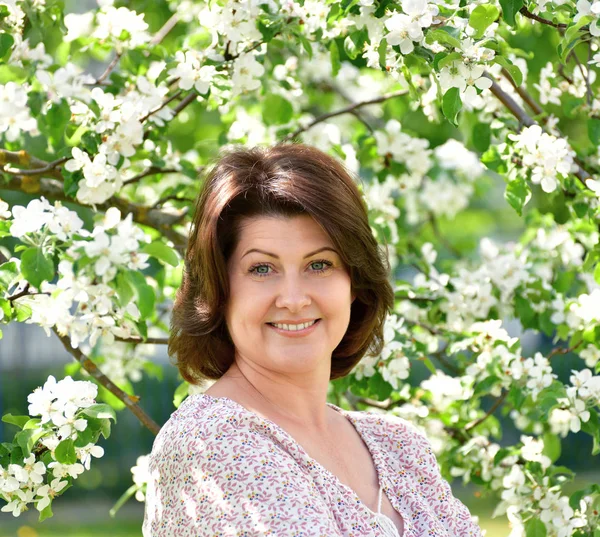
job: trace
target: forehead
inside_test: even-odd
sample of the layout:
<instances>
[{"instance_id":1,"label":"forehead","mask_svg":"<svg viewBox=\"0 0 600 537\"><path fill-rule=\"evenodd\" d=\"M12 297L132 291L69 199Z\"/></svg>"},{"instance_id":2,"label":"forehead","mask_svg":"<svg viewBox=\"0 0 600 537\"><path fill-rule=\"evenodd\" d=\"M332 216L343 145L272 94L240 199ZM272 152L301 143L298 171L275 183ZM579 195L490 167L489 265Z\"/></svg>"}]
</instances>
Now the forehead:
<instances>
[{"instance_id":1,"label":"forehead","mask_svg":"<svg viewBox=\"0 0 600 537\"><path fill-rule=\"evenodd\" d=\"M278 248L282 250L292 250L300 248L305 249L307 244L322 246L334 246L327 234L315 220L309 215L298 215L293 217L277 216L261 216L245 218L241 221L237 247L238 252L250 246Z\"/></svg>"}]
</instances>

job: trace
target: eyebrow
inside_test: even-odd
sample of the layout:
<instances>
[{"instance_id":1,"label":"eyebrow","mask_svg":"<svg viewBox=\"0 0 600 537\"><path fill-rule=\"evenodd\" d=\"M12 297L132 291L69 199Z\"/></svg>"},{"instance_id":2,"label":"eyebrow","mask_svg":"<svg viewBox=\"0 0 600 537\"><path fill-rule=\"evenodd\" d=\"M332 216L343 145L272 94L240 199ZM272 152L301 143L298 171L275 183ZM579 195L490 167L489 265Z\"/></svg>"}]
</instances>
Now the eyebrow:
<instances>
[{"instance_id":1,"label":"eyebrow","mask_svg":"<svg viewBox=\"0 0 600 537\"><path fill-rule=\"evenodd\" d=\"M261 254L267 255L276 259L280 259L277 255L266 251L254 248L249 250L245 252L242 258L248 254L254 252L263 253ZM318 249L305 255L304 258L305 259L323 251L328 250L333 252L339 255L337 251L333 248L327 246Z\"/></svg>"}]
</instances>

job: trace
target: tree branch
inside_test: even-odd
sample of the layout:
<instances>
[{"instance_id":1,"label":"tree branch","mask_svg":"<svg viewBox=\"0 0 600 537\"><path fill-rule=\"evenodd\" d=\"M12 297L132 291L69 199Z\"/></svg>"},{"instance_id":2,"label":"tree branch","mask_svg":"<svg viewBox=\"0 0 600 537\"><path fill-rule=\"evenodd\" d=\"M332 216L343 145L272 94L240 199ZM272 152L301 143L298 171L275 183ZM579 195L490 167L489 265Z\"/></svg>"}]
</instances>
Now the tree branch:
<instances>
[{"instance_id":1,"label":"tree branch","mask_svg":"<svg viewBox=\"0 0 600 537\"><path fill-rule=\"evenodd\" d=\"M194 203L195 199L178 197L178 195L168 195L170 196L165 196L165 197L158 200L152 207L153 209L157 208L162 205L166 202L172 200L181 201L189 203Z\"/></svg>"},{"instance_id":2,"label":"tree branch","mask_svg":"<svg viewBox=\"0 0 600 537\"><path fill-rule=\"evenodd\" d=\"M508 394L508 391L504 391L504 393L499 397L497 399L493 405L488 411L485 415L478 419L473 421L465 426L464 431L468 431L474 428L480 424L493 414L498 407L503 403Z\"/></svg>"},{"instance_id":3,"label":"tree branch","mask_svg":"<svg viewBox=\"0 0 600 537\"><path fill-rule=\"evenodd\" d=\"M93 85L99 85L103 83L103 82L110 74L119 61L122 53L116 52L113 59L106 68L104 72L97 78Z\"/></svg>"},{"instance_id":4,"label":"tree branch","mask_svg":"<svg viewBox=\"0 0 600 537\"><path fill-rule=\"evenodd\" d=\"M571 347L565 348L559 347L554 349L548 354L547 358L548 360L552 357L559 354L567 354L573 351L583 344L584 340L581 340L581 341Z\"/></svg>"},{"instance_id":5,"label":"tree branch","mask_svg":"<svg viewBox=\"0 0 600 537\"><path fill-rule=\"evenodd\" d=\"M125 338L115 337L115 341L127 343L138 344L153 344L164 345L168 344L168 338L147 338L146 340L139 338Z\"/></svg>"},{"instance_id":6,"label":"tree branch","mask_svg":"<svg viewBox=\"0 0 600 537\"><path fill-rule=\"evenodd\" d=\"M160 168L152 166L143 172L123 182L123 186L127 186L137 182L146 177L151 175L164 174L175 173L179 173L179 170L167 168Z\"/></svg>"},{"instance_id":7,"label":"tree branch","mask_svg":"<svg viewBox=\"0 0 600 537\"><path fill-rule=\"evenodd\" d=\"M174 27L179 21L179 17L177 13L174 13L165 23L159 30L152 38L149 43L150 45L154 46L159 44Z\"/></svg>"},{"instance_id":8,"label":"tree branch","mask_svg":"<svg viewBox=\"0 0 600 537\"><path fill-rule=\"evenodd\" d=\"M178 98L182 94L182 90L179 90L174 94L163 102L161 105L154 109L149 112L139 120L143 124L148 118L162 109L174 100Z\"/></svg>"},{"instance_id":9,"label":"tree branch","mask_svg":"<svg viewBox=\"0 0 600 537\"><path fill-rule=\"evenodd\" d=\"M445 348L441 350L431 353L431 356L438 360L441 364L445 366L451 371L455 374L462 374L461 369L450 362L446 358L444 355Z\"/></svg>"},{"instance_id":10,"label":"tree branch","mask_svg":"<svg viewBox=\"0 0 600 537\"><path fill-rule=\"evenodd\" d=\"M64 157L51 162L47 162L31 155L24 150L18 151L11 151L0 149L0 171L10 175L29 176L34 176L47 175L62 180L62 176L56 168L68 160L70 157ZM18 168L6 168L4 164L14 164L25 167L24 169Z\"/></svg>"},{"instance_id":11,"label":"tree branch","mask_svg":"<svg viewBox=\"0 0 600 537\"><path fill-rule=\"evenodd\" d=\"M583 65L574 51L571 51L570 56L572 56L575 62L579 69L586 86L586 101L588 105L591 105L592 96L592 92L589 81L589 68L586 67L586 71L584 71ZM591 47L589 50L591 51Z\"/></svg>"},{"instance_id":12,"label":"tree branch","mask_svg":"<svg viewBox=\"0 0 600 537\"><path fill-rule=\"evenodd\" d=\"M495 97L499 99L502 104L509 110L514 117L518 119L521 124L528 127L537 124L516 102L513 98L501 89L492 76L484 72L484 76L488 77L492 82L490 90ZM589 189L586 184L586 180L592 176L582 167L580 159L573 159L577 165L577 170L573 173L580 181L586 189Z\"/></svg>"},{"instance_id":13,"label":"tree branch","mask_svg":"<svg viewBox=\"0 0 600 537\"><path fill-rule=\"evenodd\" d=\"M173 117L170 119L173 119L186 107L197 98L198 95L194 92L193 91L185 97L173 110L174 112Z\"/></svg>"},{"instance_id":14,"label":"tree branch","mask_svg":"<svg viewBox=\"0 0 600 537\"><path fill-rule=\"evenodd\" d=\"M561 23L554 23L554 22L536 15L529 11L526 7L523 7L518 11L527 18L562 30L566 29L568 25Z\"/></svg>"},{"instance_id":15,"label":"tree branch","mask_svg":"<svg viewBox=\"0 0 600 537\"><path fill-rule=\"evenodd\" d=\"M131 213L133 220L139 224L146 225L159 231L174 243L175 247L181 252L187 244L187 238L174 230L173 226L181 221L187 213L187 208L182 210L178 213L174 214L132 203L124 199L114 196L105 202L95 206L97 210L106 212L110 207L117 207L123 216ZM87 207L89 207L67 196L64 191L63 184L55 179L37 179L33 182L29 179L21 177L12 177L8 183L0 184L0 190L18 191L43 196L49 199L64 201Z\"/></svg>"},{"instance_id":16,"label":"tree branch","mask_svg":"<svg viewBox=\"0 0 600 537\"><path fill-rule=\"evenodd\" d=\"M288 142L302 133L306 131L315 125L324 121L330 118L348 113L354 113L356 109L372 104L376 104L384 102L387 100L408 94L406 90L399 91L383 95L379 97L366 101L357 102L350 105L339 110L327 113L319 116L306 126L298 129L294 132L284 137L282 141L284 142Z\"/></svg>"},{"instance_id":17,"label":"tree branch","mask_svg":"<svg viewBox=\"0 0 600 537\"><path fill-rule=\"evenodd\" d=\"M151 417L147 415L143 409L138 405L139 397L130 395L125 392L116 385L105 375L98 368L87 356L82 353L80 349L73 348L68 337L60 335L55 328L53 329L65 348L96 381L107 389L126 405L145 427L149 429L154 435L158 434L160 427Z\"/></svg>"},{"instance_id":18,"label":"tree branch","mask_svg":"<svg viewBox=\"0 0 600 537\"><path fill-rule=\"evenodd\" d=\"M454 247L442 234L439 228L437 220L432 212L429 216L429 220L431 224L434 235L436 236L443 246L445 246L447 250L449 250L451 254L458 258L462 256L461 252Z\"/></svg>"},{"instance_id":19,"label":"tree branch","mask_svg":"<svg viewBox=\"0 0 600 537\"><path fill-rule=\"evenodd\" d=\"M522 86L518 86L514 81L510 75L505 68L502 68L501 73L509 82L513 87L517 93L530 108L531 108L535 115L541 114L544 112L540 105L533 98Z\"/></svg>"}]
</instances>

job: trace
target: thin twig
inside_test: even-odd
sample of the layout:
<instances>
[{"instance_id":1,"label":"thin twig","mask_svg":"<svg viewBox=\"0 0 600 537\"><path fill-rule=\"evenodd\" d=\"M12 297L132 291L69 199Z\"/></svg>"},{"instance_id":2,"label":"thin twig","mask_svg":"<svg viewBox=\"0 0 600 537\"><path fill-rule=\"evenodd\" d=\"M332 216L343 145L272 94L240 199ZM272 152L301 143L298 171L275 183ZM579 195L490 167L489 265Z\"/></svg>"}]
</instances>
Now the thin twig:
<instances>
[{"instance_id":1,"label":"thin twig","mask_svg":"<svg viewBox=\"0 0 600 537\"><path fill-rule=\"evenodd\" d=\"M478 419L471 422L464 427L464 431L468 431L474 428L480 424L493 414L498 407L503 403L508 394L508 391L504 391L502 395L498 398L494 404L488 411L485 415Z\"/></svg>"},{"instance_id":2,"label":"thin twig","mask_svg":"<svg viewBox=\"0 0 600 537\"><path fill-rule=\"evenodd\" d=\"M139 120L143 124L149 117L158 112L173 101L174 100L178 98L179 98L182 93L181 89L174 94L163 102L161 105L154 109L149 112Z\"/></svg>"},{"instance_id":3,"label":"thin twig","mask_svg":"<svg viewBox=\"0 0 600 537\"><path fill-rule=\"evenodd\" d=\"M441 364L445 366L451 371L456 374L460 374L462 373L461 369L447 360L444 353L445 349L431 353L431 356L438 360Z\"/></svg>"},{"instance_id":4,"label":"thin twig","mask_svg":"<svg viewBox=\"0 0 600 537\"><path fill-rule=\"evenodd\" d=\"M554 356L560 354L567 354L573 351L583 344L583 340L581 340L581 341L571 347L565 348L559 347L554 349L548 354L547 359L549 359Z\"/></svg>"},{"instance_id":5,"label":"thin twig","mask_svg":"<svg viewBox=\"0 0 600 537\"><path fill-rule=\"evenodd\" d=\"M97 211L104 212L111 207L117 207L124 217L131 212L133 220L139 224L146 225L159 231L172 241L178 251L183 251L187 243L187 238L172 228L184 219L188 212L188 208L184 208L177 214L163 211L142 205L135 204L117 196L113 196L103 203L95 205ZM54 179L38 179L35 186L37 196L43 196L50 199L63 201L87 207L87 205L67 196L64 191L63 183ZM31 192L31 180L18 176L14 176L6 183L2 184L2 189L12 191Z\"/></svg>"},{"instance_id":6,"label":"thin twig","mask_svg":"<svg viewBox=\"0 0 600 537\"><path fill-rule=\"evenodd\" d=\"M20 298L24 296L28 296L30 294L29 291L30 285L31 284L27 283L22 291L18 293L7 298L7 300L11 302Z\"/></svg>"},{"instance_id":7,"label":"thin twig","mask_svg":"<svg viewBox=\"0 0 600 537\"><path fill-rule=\"evenodd\" d=\"M98 78L94 83L94 85L100 85L110 74L119 61L122 54L120 52L116 52L114 57L105 70Z\"/></svg>"},{"instance_id":8,"label":"thin twig","mask_svg":"<svg viewBox=\"0 0 600 537\"><path fill-rule=\"evenodd\" d=\"M194 92L190 92L173 110L174 113L171 119L173 119L186 107L197 98L198 95Z\"/></svg>"},{"instance_id":9,"label":"thin twig","mask_svg":"<svg viewBox=\"0 0 600 537\"><path fill-rule=\"evenodd\" d=\"M158 208L158 207L163 205L165 202L173 200L185 202L190 203L194 203L195 201L194 199L182 197L178 197L178 195L170 195L165 197L158 200L152 207L153 209Z\"/></svg>"},{"instance_id":10,"label":"thin twig","mask_svg":"<svg viewBox=\"0 0 600 537\"><path fill-rule=\"evenodd\" d=\"M587 70L587 74L584 70L583 66L576 53L573 52L569 55L573 57L579 69L586 86L587 102L588 105L591 105L592 91L589 82L589 67Z\"/></svg>"},{"instance_id":11,"label":"thin twig","mask_svg":"<svg viewBox=\"0 0 600 537\"><path fill-rule=\"evenodd\" d=\"M511 96L504 92L491 76L485 72L484 76L487 76L492 82L490 89L492 93L519 121L523 125L527 127L537 124L514 100ZM577 159L573 159L577 165L577 169L574 173L587 190L589 188L586 184L586 180L590 178L590 174L582 167L581 162Z\"/></svg>"},{"instance_id":12,"label":"thin twig","mask_svg":"<svg viewBox=\"0 0 600 537\"><path fill-rule=\"evenodd\" d=\"M523 87L516 84L511 76L505 68L502 68L501 73L509 82L513 87L517 93L530 108L531 108L535 115L539 115L544 112L540 105L536 102L533 98Z\"/></svg>"},{"instance_id":13,"label":"thin twig","mask_svg":"<svg viewBox=\"0 0 600 537\"><path fill-rule=\"evenodd\" d=\"M127 338L115 337L115 341L127 343L138 344L153 344L164 345L168 344L168 338L158 338L160 337L143 339L141 338Z\"/></svg>"},{"instance_id":14,"label":"thin twig","mask_svg":"<svg viewBox=\"0 0 600 537\"><path fill-rule=\"evenodd\" d=\"M2 171L11 175L28 176L34 176L43 174L49 172L53 170L58 166L71 159L69 157L63 157L47 164L47 165L43 167L30 169L10 168L4 167Z\"/></svg>"},{"instance_id":15,"label":"thin twig","mask_svg":"<svg viewBox=\"0 0 600 537\"><path fill-rule=\"evenodd\" d=\"M179 17L177 13L174 13L165 23L159 30L152 38L149 43L150 45L154 46L159 44L174 27L179 21Z\"/></svg>"},{"instance_id":16,"label":"thin twig","mask_svg":"<svg viewBox=\"0 0 600 537\"><path fill-rule=\"evenodd\" d=\"M8 174L21 176L28 175L33 176L46 175L58 179L62 179L60 172L56 167L70 159L67 157L50 162L42 160L32 155L25 150L11 151L0 149L0 171ZM25 168L3 168L7 164L14 164Z\"/></svg>"},{"instance_id":17,"label":"thin twig","mask_svg":"<svg viewBox=\"0 0 600 537\"><path fill-rule=\"evenodd\" d=\"M568 83L572 85L574 84L574 80L569 77L564 71L564 66L563 64L559 64L558 68L558 72Z\"/></svg>"},{"instance_id":18,"label":"thin twig","mask_svg":"<svg viewBox=\"0 0 600 537\"><path fill-rule=\"evenodd\" d=\"M298 136L301 133L306 131L315 125L333 117L334 117L348 113L353 113L357 109L372 104L376 104L384 102L390 99L405 95L409 92L405 90L395 92L383 95L379 97L366 101L357 102L336 111L330 112L317 117L310 123L304 127L299 128L294 132L284 137L282 141L287 142Z\"/></svg>"},{"instance_id":19,"label":"thin twig","mask_svg":"<svg viewBox=\"0 0 600 537\"><path fill-rule=\"evenodd\" d=\"M590 81L590 72L591 70L589 66L590 62L592 58L592 44L590 40L588 48L588 57L586 65L586 74L585 78L587 91L587 102L588 106L592 106L592 98L593 98Z\"/></svg>"},{"instance_id":20,"label":"thin twig","mask_svg":"<svg viewBox=\"0 0 600 537\"><path fill-rule=\"evenodd\" d=\"M541 23L547 25L563 30L567 28L568 24L558 23L554 23L554 22L536 15L529 11L526 7L523 7L518 11L526 17Z\"/></svg>"},{"instance_id":21,"label":"thin twig","mask_svg":"<svg viewBox=\"0 0 600 537\"><path fill-rule=\"evenodd\" d=\"M439 228L437 220L432 212L429 218L430 223L431 223L434 234L443 245L456 257L460 257L462 256L461 252L454 247L442 234Z\"/></svg>"},{"instance_id":22,"label":"thin twig","mask_svg":"<svg viewBox=\"0 0 600 537\"><path fill-rule=\"evenodd\" d=\"M160 168L152 166L145 171L123 182L123 186L130 185L137 182L146 177L152 175L174 173L178 173L179 170L168 168Z\"/></svg>"},{"instance_id":23,"label":"thin twig","mask_svg":"<svg viewBox=\"0 0 600 537\"><path fill-rule=\"evenodd\" d=\"M93 361L83 354L79 348L73 348L68 337L60 335L55 328L53 329L65 348L95 380L122 401L140 421L146 427L155 435L159 433L160 427L138 404L139 397L130 395L125 392L115 384L105 375L100 370Z\"/></svg>"}]
</instances>

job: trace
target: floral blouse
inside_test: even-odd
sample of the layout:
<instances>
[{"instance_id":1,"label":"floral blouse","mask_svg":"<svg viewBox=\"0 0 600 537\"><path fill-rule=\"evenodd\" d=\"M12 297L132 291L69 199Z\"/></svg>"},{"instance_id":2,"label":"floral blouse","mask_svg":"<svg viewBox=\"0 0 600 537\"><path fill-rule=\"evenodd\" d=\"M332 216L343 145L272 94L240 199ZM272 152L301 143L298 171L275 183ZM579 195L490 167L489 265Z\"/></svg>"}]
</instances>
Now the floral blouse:
<instances>
[{"instance_id":1,"label":"floral blouse","mask_svg":"<svg viewBox=\"0 0 600 537\"><path fill-rule=\"evenodd\" d=\"M389 535L376 514L364 504L355 492L314 459L285 431L273 422L254 413L229 398L199 394L188 397L172 415L156 437L150 457L149 469L151 477L148 483L143 531L143 537L263 537L382 537ZM409 422L397 416L360 411L347 411L327 402L326 404L350 420L371 453L383 491L404 521L403 537L481 537L481 531L464 505L453 496L449 484L441 477L437 461L425 436Z\"/></svg>"}]
</instances>

